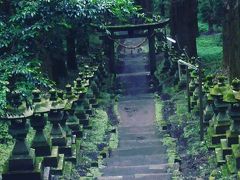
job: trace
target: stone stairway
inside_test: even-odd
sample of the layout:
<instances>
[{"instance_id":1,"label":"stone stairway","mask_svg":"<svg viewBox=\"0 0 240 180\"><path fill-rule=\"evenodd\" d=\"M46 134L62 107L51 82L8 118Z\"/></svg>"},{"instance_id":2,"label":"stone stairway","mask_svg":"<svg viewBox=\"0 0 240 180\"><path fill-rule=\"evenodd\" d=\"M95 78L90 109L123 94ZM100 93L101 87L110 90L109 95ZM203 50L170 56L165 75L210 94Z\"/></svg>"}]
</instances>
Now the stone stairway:
<instances>
[{"instance_id":1,"label":"stone stairway","mask_svg":"<svg viewBox=\"0 0 240 180\"><path fill-rule=\"evenodd\" d=\"M98 178L101 180L111 180L120 179L129 180L133 179L152 180L166 180L171 179L171 174L167 172L168 167L166 150L161 141L161 136L155 128L155 124L154 120L155 116L155 107L153 94L149 93L149 73L147 67L149 67L147 63L146 56L136 54L132 55L127 54L126 57L122 73L117 76L119 81L126 84L125 88L126 92L120 99L119 104L120 121L119 128L119 145L118 149L112 152L110 158L106 159L106 167L102 170L103 176Z\"/></svg>"}]
</instances>

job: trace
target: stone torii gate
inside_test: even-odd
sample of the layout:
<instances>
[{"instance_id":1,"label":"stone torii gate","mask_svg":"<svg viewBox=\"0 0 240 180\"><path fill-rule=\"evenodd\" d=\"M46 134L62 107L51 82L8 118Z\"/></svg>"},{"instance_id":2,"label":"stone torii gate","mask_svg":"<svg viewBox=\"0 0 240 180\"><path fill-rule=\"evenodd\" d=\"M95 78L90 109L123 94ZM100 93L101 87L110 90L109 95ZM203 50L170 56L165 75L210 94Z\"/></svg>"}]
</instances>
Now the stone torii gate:
<instances>
[{"instance_id":1,"label":"stone torii gate","mask_svg":"<svg viewBox=\"0 0 240 180\"><path fill-rule=\"evenodd\" d=\"M110 33L110 35L104 37L105 43L108 46L107 50L110 61L109 64L109 68L112 73L116 73L115 64L115 48L114 41L118 39L135 38L139 38L144 37L148 38L149 46L150 71L152 78L156 69L156 65L155 44L155 29L158 29L163 28L169 23L169 19L165 19L167 20L160 21L159 23L153 23L145 24L133 25L113 26L107 26L106 28ZM119 34L119 32L128 32L124 34Z\"/></svg>"}]
</instances>

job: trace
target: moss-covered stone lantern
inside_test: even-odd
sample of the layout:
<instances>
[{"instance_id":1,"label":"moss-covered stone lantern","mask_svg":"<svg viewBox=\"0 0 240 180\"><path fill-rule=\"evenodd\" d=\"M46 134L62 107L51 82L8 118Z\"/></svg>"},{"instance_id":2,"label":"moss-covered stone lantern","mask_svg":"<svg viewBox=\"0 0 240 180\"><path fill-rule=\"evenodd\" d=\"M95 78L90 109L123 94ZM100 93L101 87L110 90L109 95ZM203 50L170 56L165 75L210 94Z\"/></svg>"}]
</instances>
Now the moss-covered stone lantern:
<instances>
[{"instance_id":1,"label":"moss-covered stone lantern","mask_svg":"<svg viewBox=\"0 0 240 180\"><path fill-rule=\"evenodd\" d=\"M75 92L78 96L78 98L73 108L75 109L75 114L80 121L80 124L83 125L83 128L90 128L89 113L88 115L86 107L85 102L87 102L87 108L90 108L90 105L87 98L86 99L87 90L88 92L89 81L85 81L88 83L86 83L80 87L78 84L78 81L80 81L80 79L77 79L75 85L74 90Z\"/></svg>"},{"instance_id":2,"label":"moss-covered stone lantern","mask_svg":"<svg viewBox=\"0 0 240 180\"><path fill-rule=\"evenodd\" d=\"M212 107L213 101L213 97L209 94L207 94L207 99L206 106L204 112L204 118L203 116L204 120L204 124L207 125L209 125L209 121L211 120L214 115L213 106Z\"/></svg>"},{"instance_id":3,"label":"moss-covered stone lantern","mask_svg":"<svg viewBox=\"0 0 240 180\"><path fill-rule=\"evenodd\" d=\"M230 118L227 112L229 105L229 104L223 101L223 97L229 88L224 84L225 77L220 76L218 79L218 84L214 86L214 87L210 89L210 94L214 99L214 115L211 122L210 128L213 128L213 132L212 141L213 144L218 144L220 143L220 139L226 138L226 131L229 129L230 125Z\"/></svg>"},{"instance_id":4,"label":"moss-covered stone lantern","mask_svg":"<svg viewBox=\"0 0 240 180\"><path fill-rule=\"evenodd\" d=\"M15 140L15 144L10 157L7 163L2 176L3 180L18 180L23 179L32 180L30 179L38 180L42 179L42 166L41 159L35 158L35 153L33 149L30 149L28 145L25 140L28 133L29 127L27 123L27 119L31 118L33 114L33 110L27 106L26 102L22 100L20 92L15 91L8 94L7 99L7 107L5 113L6 114L0 118L5 120L10 121L9 132Z\"/></svg>"},{"instance_id":5,"label":"moss-covered stone lantern","mask_svg":"<svg viewBox=\"0 0 240 180\"><path fill-rule=\"evenodd\" d=\"M32 92L33 96L33 105L34 113L30 120L31 124L31 125L36 132L32 142L32 146L31 147L35 149L36 156L50 156L51 154L51 143L49 138L46 138L46 137L43 131L46 125L47 121L47 114L50 110L50 103L48 99L46 99L42 98L40 94L41 94L40 90L37 89Z\"/></svg>"},{"instance_id":6,"label":"moss-covered stone lantern","mask_svg":"<svg viewBox=\"0 0 240 180\"><path fill-rule=\"evenodd\" d=\"M67 114L66 125L71 131L71 134L74 136L78 137L82 137L82 126L80 124L79 120L76 116L75 113L75 109L74 105L77 101L78 100L78 96L76 95L74 95L71 85L67 85L66 88L66 92L67 106L65 108Z\"/></svg>"}]
</instances>

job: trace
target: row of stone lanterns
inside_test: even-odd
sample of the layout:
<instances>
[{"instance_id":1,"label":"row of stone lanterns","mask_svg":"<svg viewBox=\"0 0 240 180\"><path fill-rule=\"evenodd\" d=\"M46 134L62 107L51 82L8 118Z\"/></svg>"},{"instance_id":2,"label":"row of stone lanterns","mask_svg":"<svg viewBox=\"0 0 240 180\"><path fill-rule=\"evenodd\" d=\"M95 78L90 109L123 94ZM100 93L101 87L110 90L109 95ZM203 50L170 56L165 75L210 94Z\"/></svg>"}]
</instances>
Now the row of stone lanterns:
<instances>
[{"instance_id":1,"label":"row of stone lanterns","mask_svg":"<svg viewBox=\"0 0 240 180\"><path fill-rule=\"evenodd\" d=\"M108 74L104 64L97 66L84 66L84 72L79 73L79 77L74 81L73 86L67 84L65 92L53 89L47 94L42 94L40 90L37 89L32 92L33 96L32 102L32 106L28 107L26 102L21 99L21 94L16 91L10 93L7 100L8 104L5 115L1 118L4 120L10 121L9 132L16 141L12 152L2 176L3 180L17 180L21 179L30 180L39 180L51 178L51 176L62 175L65 161L67 161L75 165L78 165L80 144L84 129L91 129L91 123L89 117L94 115L94 109L98 107L97 97L99 99L100 91ZM29 124L36 132L30 148L26 142L26 138L29 128ZM47 123L51 123L51 131L46 134L45 129Z\"/></svg>"},{"instance_id":2,"label":"row of stone lanterns","mask_svg":"<svg viewBox=\"0 0 240 180\"><path fill-rule=\"evenodd\" d=\"M207 128L207 135L210 141L208 145L209 149L213 149L215 151L217 164L220 165L226 165L227 168L230 174L237 174L240 169L240 151L236 151L240 149L239 139L240 131L239 129L240 125L240 86L240 80L234 79L231 84L226 83L226 79L224 76L220 76L217 78L211 75L205 77L203 86L204 96L201 98L204 98L204 123ZM193 103L191 104L193 109L199 109L198 104L198 98L194 98L194 92L191 98ZM192 75L191 77L192 81L197 81L198 76ZM194 83L196 86L192 88L195 92L199 84ZM235 168L232 167L235 166Z\"/></svg>"},{"instance_id":3,"label":"row of stone lanterns","mask_svg":"<svg viewBox=\"0 0 240 180\"><path fill-rule=\"evenodd\" d=\"M166 45L164 48L164 60L161 75L165 75L165 79L168 77L174 77L173 85L177 85L175 81L179 81L180 80L174 76L178 76L177 59L187 60L185 61L195 66L198 70L188 69L189 73L188 96L189 94L189 111L193 111L199 117L201 109L200 106L200 97L203 104L203 124L207 130L206 135L209 139L208 147L216 152L216 160L218 165L225 165L227 169L230 174L238 174L238 178L240 179L240 80L234 79L230 84L226 82L226 78L223 76L216 77L212 75L205 76L203 70L201 75L203 78L202 84L199 83L199 68L198 64L195 58L187 59L187 58L176 53L173 48L169 49ZM200 85L202 88L202 95L200 96L199 89Z\"/></svg>"}]
</instances>

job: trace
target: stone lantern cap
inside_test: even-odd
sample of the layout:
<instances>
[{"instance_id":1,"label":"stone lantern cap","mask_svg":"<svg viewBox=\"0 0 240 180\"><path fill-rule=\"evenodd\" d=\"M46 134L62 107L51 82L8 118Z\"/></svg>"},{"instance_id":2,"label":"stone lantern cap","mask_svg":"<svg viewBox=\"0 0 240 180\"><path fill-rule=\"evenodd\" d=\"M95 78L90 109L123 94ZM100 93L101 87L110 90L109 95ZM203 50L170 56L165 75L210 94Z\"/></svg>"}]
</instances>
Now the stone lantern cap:
<instances>
[{"instance_id":1,"label":"stone lantern cap","mask_svg":"<svg viewBox=\"0 0 240 180\"><path fill-rule=\"evenodd\" d=\"M228 89L224 86L219 86L219 84L216 85L212 88L210 88L210 95L215 96L220 96L224 95L224 92Z\"/></svg>"},{"instance_id":2,"label":"stone lantern cap","mask_svg":"<svg viewBox=\"0 0 240 180\"><path fill-rule=\"evenodd\" d=\"M95 73L98 69L98 65L97 67L96 65L92 67L92 69Z\"/></svg>"},{"instance_id":3,"label":"stone lantern cap","mask_svg":"<svg viewBox=\"0 0 240 180\"><path fill-rule=\"evenodd\" d=\"M209 94L207 94L207 100L209 101L213 101L213 97Z\"/></svg>"},{"instance_id":4,"label":"stone lantern cap","mask_svg":"<svg viewBox=\"0 0 240 180\"><path fill-rule=\"evenodd\" d=\"M226 84L224 82L226 78L223 76L219 76L218 79L218 85L220 86L224 86Z\"/></svg>"},{"instance_id":5,"label":"stone lantern cap","mask_svg":"<svg viewBox=\"0 0 240 180\"><path fill-rule=\"evenodd\" d=\"M203 85L203 89L205 93L206 91L208 93L210 90L210 88L213 88L213 82L214 76L212 75L207 75L205 79L205 81Z\"/></svg>"},{"instance_id":6,"label":"stone lantern cap","mask_svg":"<svg viewBox=\"0 0 240 180\"><path fill-rule=\"evenodd\" d=\"M93 71L89 71L86 75L87 78L90 79L94 77L94 72Z\"/></svg>"},{"instance_id":7,"label":"stone lantern cap","mask_svg":"<svg viewBox=\"0 0 240 180\"><path fill-rule=\"evenodd\" d=\"M45 113L49 112L51 107L50 108L50 103L48 99L41 98L40 92L41 93L39 89L34 89L32 93L33 93L33 105L34 113Z\"/></svg>"},{"instance_id":8,"label":"stone lantern cap","mask_svg":"<svg viewBox=\"0 0 240 180\"><path fill-rule=\"evenodd\" d=\"M89 81L85 79L82 80L79 78L78 77L74 83L75 85L74 89L77 94L82 93L83 93L87 92L87 88L89 85Z\"/></svg>"},{"instance_id":9,"label":"stone lantern cap","mask_svg":"<svg viewBox=\"0 0 240 180\"><path fill-rule=\"evenodd\" d=\"M224 93L223 100L224 102L231 103L237 103L238 102L236 98L235 99L235 95L232 89L231 88L227 89L228 90Z\"/></svg>"},{"instance_id":10,"label":"stone lantern cap","mask_svg":"<svg viewBox=\"0 0 240 180\"><path fill-rule=\"evenodd\" d=\"M63 95L63 93L59 91L58 93L55 89L51 89L50 92L51 109L52 110L60 110L64 109L66 104L66 100L65 100L60 96Z\"/></svg>"},{"instance_id":11,"label":"stone lantern cap","mask_svg":"<svg viewBox=\"0 0 240 180\"><path fill-rule=\"evenodd\" d=\"M69 84L68 84L65 86L66 92L64 96L64 99L67 99L69 101L75 101L77 99L76 95L74 95L72 86Z\"/></svg>"},{"instance_id":12,"label":"stone lantern cap","mask_svg":"<svg viewBox=\"0 0 240 180\"><path fill-rule=\"evenodd\" d=\"M219 76L218 78L218 82L214 87L210 89L210 94L213 96L220 96L225 95L223 94L227 91L228 87L225 85L224 80L225 82L225 77L223 76Z\"/></svg>"},{"instance_id":13,"label":"stone lantern cap","mask_svg":"<svg viewBox=\"0 0 240 180\"><path fill-rule=\"evenodd\" d=\"M9 92L7 99L7 107L5 108L5 112L1 119L9 120L24 119L25 119L32 116L33 114L33 109L27 106L27 103L21 99L21 95L19 91L14 91L10 93Z\"/></svg>"},{"instance_id":14,"label":"stone lantern cap","mask_svg":"<svg viewBox=\"0 0 240 180\"><path fill-rule=\"evenodd\" d=\"M206 81L211 82L213 81L214 77L214 75L210 74L212 75L207 75L206 77Z\"/></svg>"},{"instance_id":15,"label":"stone lantern cap","mask_svg":"<svg viewBox=\"0 0 240 180\"><path fill-rule=\"evenodd\" d=\"M84 73L81 71L80 73L79 71L78 78L83 79L84 77Z\"/></svg>"},{"instance_id":16,"label":"stone lantern cap","mask_svg":"<svg viewBox=\"0 0 240 180\"><path fill-rule=\"evenodd\" d=\"M235 93L235 97L239 102L240 100L240 91L239 91Z\"/></svg>"},{"instance_id":17,"label":"stone lantern cap","mask_svg":"<svg viewBox=\"0 0 240 180\"><path fill-rule=\"evenodd\" d=\"M64 100L65 98L66 100L65 110L69 110L71 109L74 102L78 100L78 97L73 93L72 86L69 84L67 84L66 87L66 92L64 96Z\"/></svg>"},{"instance_id":18,"label":"stone lantern cap","mask_svg":"<svg viewBox=\"0 0 240 180\"><path fill-rule=\"evenodd\" d=\"M193 78L197 78L198 76L198 74L196 70L193 70L191 74L192 79Z\"/></svg>"},{"instance_id":19,"label":"stone lantern cap","mask_svg":"<svg viewBox=\"0 0 240 180\"><path fill-rule=\"evenodd\" d=\"M240 80L236 78L232 81L232 84L231 84L234 91L239 91L240 89Z\"/></svg>"},{"instance_id":20,"label":"stone lantern cap","mask_svg":"<svg viewBox=\"0 0 240 180\"><path fill-rule=\"evenodd\" d=\"M183 59L183 61L186 57L186 56L183 52L181 55L181 59Z\"/></svg>"}]
</instances>

